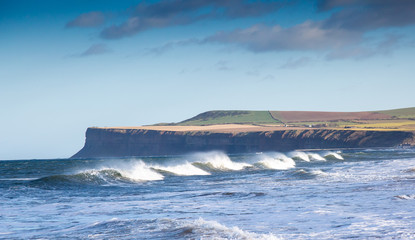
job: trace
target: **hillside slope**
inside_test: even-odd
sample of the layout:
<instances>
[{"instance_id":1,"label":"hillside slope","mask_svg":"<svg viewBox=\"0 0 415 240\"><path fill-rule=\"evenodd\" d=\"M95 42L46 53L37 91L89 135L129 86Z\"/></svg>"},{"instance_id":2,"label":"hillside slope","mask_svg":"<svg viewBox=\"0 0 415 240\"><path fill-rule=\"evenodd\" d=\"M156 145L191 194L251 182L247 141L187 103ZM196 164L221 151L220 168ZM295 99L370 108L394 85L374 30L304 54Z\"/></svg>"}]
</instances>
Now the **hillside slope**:
<instances>
[{"instance_id":1,"label":"hillside slope","mask_svg":"<svg viewBox=\"0 0 415 240\"><path fill-rule=\"evenodd\" d=\"M311 111L232 111L210 111L199 114L196 116L178 123L169 124L167 125L186 126L198 126L224 124L243 124L266 125L288 125L292 127L299 126L305 127L312 126L339 128L345 128L386 129L415 130L415 107L413 108L408 108L379 111L355 112L333 112Z\"/></svg>"},{"instance_id":2,"label":"hillside slope","mask_svg":"<svg viewBox=\"0 0 415 240\"><path fill-rule=\"evenodd\" d=\"M385 114L390 116L394 118L405 119L415 119L415 107L411 107L413 108L405 108L389 110L379 111L377 113Z\"/></svg>"},{"instance_id":3,"label":"hillside slope","mask_svg":"<svg viewBox=\"0 0 415 240\"><path fill-rule=\"evenodd\" d=\"M273 118L268 111L209 111L200 114L194 117L178 123L175 125L183 125L187 126L194 125L202 125L225 124L281 124L281 122Z\"/></svg>"}]
</instances>

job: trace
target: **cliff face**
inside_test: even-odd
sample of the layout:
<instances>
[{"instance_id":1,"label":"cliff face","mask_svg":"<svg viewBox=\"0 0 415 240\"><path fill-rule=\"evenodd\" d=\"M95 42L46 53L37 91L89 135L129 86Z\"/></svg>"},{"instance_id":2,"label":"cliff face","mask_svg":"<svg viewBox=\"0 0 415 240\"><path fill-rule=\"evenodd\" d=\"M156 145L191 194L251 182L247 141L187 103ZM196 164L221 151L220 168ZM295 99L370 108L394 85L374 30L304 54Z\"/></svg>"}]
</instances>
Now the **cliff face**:
<instances>
[{"instance_id":1,"label":"cliff face","mask_svg":"<svg viewBox=\"0 0 415 240\"><path fill-rule=\"evenodd\" d=\"M72 158L103 157L144 156L171 155L199 151L220 150L229 153L260 152L273 151L288 151L298 149L354 148L383 147L391 147L403 144L414 144L414 133L401 131L365 131L343 130L314 129L298 130L286 130L266 132L244 132L235 134L231 133L193 132L161 131L137 129L118 129L88 128L86 134L86 139L85 146Z\"/></svg>"}]
</instances>

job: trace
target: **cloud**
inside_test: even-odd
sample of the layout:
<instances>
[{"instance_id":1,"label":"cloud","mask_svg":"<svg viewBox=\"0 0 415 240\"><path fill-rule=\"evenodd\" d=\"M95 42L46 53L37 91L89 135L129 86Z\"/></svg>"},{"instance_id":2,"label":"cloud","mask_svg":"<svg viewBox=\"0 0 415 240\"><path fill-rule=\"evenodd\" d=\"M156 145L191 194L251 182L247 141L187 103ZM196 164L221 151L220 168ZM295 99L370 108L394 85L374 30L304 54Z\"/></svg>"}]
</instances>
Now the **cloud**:
<instances>
[{"instance_id":1,"label":"cloud","mask_svg":"<svg viewBox=\"0 0 415 240\"><path fill-rule=\"evenodd\" d=\"M372 47L354 46L338 49L327 54L326 59L329 60L349 59L360 60L381 55L388 55L392 54L393 50L400 44L401 36L393 35L388 35L378 43L372 45L371 43Z\"/></svg>"},{"instance_id":2,"label":"cloud","mask_svg":"<svg viewBox=\"0 0 415 240\"><path fill-rule=\"evenodd\" d=\"M273 81L277 79L274 75L270 74L267 75L260 80L264 81Z\"/></svg>"},{"instance_id":3,"label":"cloud","mask_svg":"<svg viewBox=\"0 0 415 240\"><path fill-rule=\"evenodd\" d=\"M303 58L293 59L289 59L287 62L280 66L281 69L295 69L306 66L307 65L311 62L311 59L307 57L301 57Z\"/></svg>"},{"instance_id":4,"label":"cloud","mask_svg":"<svg viewBox=\"0 0 415 240\"><path fill-rule=\"evenodd\" d=\"M95 11L91 12L90 12L79 15L79 16L65 25L66 28L79 27L95 27L99 26L103 24L105 20L105 16L102 12Z\"/></svg>"},{"instance_id":5,"label":"cloud","mask_svg":"<svg viewBox=\"0 0 415 240\"><path fill-rule=\"evenodd\" d=\"M156 47L147 49L146 53L149 54L159 55L163 54L168 51L171 50L176 47L187 46L194 44L201 44L204 42L200 40L193 38L194 39L181 40L177 41L173 41L166 43L163 45Z\"/></svg>"},{"instance_id":6,"label":"cloud","mask_svg":"<svg viewBox=\"0 0 415 240\"><path fill-rule=\"evenodd\" d=\"M229 66L229 62L228 61L220 60L222 61L218 61L215 65L215 68L220 71L230 71L233 69Z\"/></svg>"},{"instance_id":7,"label":"cloud","mask_svg":"<svg viewBox=\"0 0 415 240\"><path fill-rule=\"evenodd\" d=\"M374 45L376 47L365 47L365 44L370 43L365 37L368 32L383 28L389 28L407 26L415 24L415 1L411 0L321 0L317 2L317 7L319 11L327 11L335 9L333 14L327 18L319 21L314 21L308 20L294 26L284 28L279 25L270 25L258 24L247 28L224 32L218 32L206 38L205 42L229 44L239 46L254 52L283 51L320 51L327 54L326 59L330 60L346 58L359 59L390 53L399 45L395 43L399 40L395 38L387 38L382 44Z\"/></svg>"},{"instance_id":8,"label":"cloud","mask_svg":"<svg viewBox=\"0 0 415 240\"><path fill-rule=\"evenodd\" d=\"M325 50L329 48L336 48L358 42L361 38L361 34L350 31L338 29L328 29L322 28L321 23L317 22L307 21L303 23L290 28L282 28L280 25L268 26L260 24L245 29L241 29L229 32L220 32L206 39L207 42L216 42L236 44L255 52L274 51L297 50Z\"/></svg>"},{"instance_id":9,"label":"cloud","mask_svg":"<svg viewBox=\"0 0 415 240\"><path fill-rule=\"evenodd\" d=\"M347 29L357 31L365 31L391 27L401 27L415 24L415 1L411 0L332 0L323 0L319 2L318 7L320 11L325 11L340 7L340 10L331 15L331 17L324 22L325 28L336 28Z\"/></svg>"},{"instance_id":10,"label":"cloud","mask_svg":"<svg viewBox=\"0 0 415 240\"><path fill-rule=\"evenodd\" d=\"M273 0L253 2L248 0L212 0L208 1L202 0L164 0L153 3L149 3L143 2L139 4L132 10L128 19L119 25L113 25L104 29L100 34L103 39L117 39L132 36L148 29L190 24L204 19L233 18L240 18L260 16L274 12L282 6L282 2Z\"/></svg>"},{"instance_id":11,"label":"cloud","mask_svg":"<svg viewBox=\"0 0 415 240\"><path fill-rule=\"evenodd\" d=\"M107 53L111 52L110 51L110 49L104 44L95 44L89 47L89 48L79 55L79 57L85 57L95 55L99 55Z\"/></svg>"},{"instance_id":12,"label":"cloud","mask_svg":"<svg viewBox=\"0 0 415 240\"><path fill-rule=\"evenodd\" d=\"M260 74L260 72L258 70L254 69L255 70L250 70L245 72L246 75L251 76L259 76Z\"/></svg>"}]
</instances>

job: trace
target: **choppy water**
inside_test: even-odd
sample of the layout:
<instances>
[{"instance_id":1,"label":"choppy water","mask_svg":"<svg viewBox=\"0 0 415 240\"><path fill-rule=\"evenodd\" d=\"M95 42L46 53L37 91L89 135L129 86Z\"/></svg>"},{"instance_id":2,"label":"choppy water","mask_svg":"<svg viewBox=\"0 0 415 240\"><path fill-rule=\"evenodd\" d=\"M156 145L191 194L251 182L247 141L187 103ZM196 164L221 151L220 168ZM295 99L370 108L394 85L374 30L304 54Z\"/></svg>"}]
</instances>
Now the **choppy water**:
<instances>
[{"instance_id":1,"label":"choppy water","mask_svg":"<svg viewBox=\"0 0 415 240\"><path fill-rule=\"evenodd\" d=\"M411 149L379 150L328 151L250 154L229 156L219 152L200 153L177 157L116 159L82 159L0 161L0 239L307 239L378 238L415 239L415 151Z\"/></svg>"}]
</instances>

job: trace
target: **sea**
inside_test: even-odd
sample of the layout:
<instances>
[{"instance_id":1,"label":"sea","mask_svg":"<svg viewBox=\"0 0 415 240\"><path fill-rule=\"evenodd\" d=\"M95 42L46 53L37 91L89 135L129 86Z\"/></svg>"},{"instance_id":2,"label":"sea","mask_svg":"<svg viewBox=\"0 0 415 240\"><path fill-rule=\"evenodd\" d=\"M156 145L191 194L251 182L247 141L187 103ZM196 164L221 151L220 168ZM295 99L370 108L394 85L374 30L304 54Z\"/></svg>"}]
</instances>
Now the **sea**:
<instances>
[{"instance_id":1,"label":"sea","mask_svg":"<svg viewBox=\"0 0 415 240\"><path fill-rule=\"evenodd\" d=\"M0 161L0 239L415 239L415 149L361 149L357 150L323 150L315 151L271 152L230 155L218 151L194 153L180 156L81 159L15 160Z\"/></svg>"}]
</instances>

